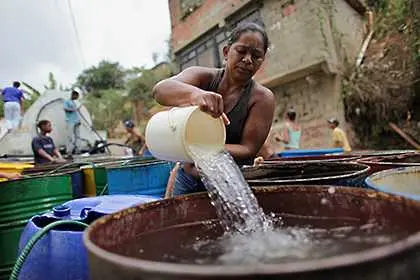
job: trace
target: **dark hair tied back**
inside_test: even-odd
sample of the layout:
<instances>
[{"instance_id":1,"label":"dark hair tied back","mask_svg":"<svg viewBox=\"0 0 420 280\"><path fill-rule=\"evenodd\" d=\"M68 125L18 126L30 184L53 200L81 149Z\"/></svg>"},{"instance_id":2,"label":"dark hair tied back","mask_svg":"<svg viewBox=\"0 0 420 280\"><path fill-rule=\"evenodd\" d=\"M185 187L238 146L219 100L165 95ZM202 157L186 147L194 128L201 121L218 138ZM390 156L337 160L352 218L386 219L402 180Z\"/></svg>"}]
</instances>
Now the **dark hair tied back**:
<instances>
[{"instance_id":1,"label":"dark hair tied back","mask_svg":"<svg viewBox=\"0 0 420 280\"><path fill-rule=\"evenodd\" d=\"M264 48L264 52L268 52L267 51L269 44L269 40L266 32L262 26L256 23L252 22L243 22L241 23L240 23L234 28L230 34L228 41L229 46L237 42L242 34L249 31L253 32L257 32L261 34L263 38Z\"/></svg>"}]
</instances>

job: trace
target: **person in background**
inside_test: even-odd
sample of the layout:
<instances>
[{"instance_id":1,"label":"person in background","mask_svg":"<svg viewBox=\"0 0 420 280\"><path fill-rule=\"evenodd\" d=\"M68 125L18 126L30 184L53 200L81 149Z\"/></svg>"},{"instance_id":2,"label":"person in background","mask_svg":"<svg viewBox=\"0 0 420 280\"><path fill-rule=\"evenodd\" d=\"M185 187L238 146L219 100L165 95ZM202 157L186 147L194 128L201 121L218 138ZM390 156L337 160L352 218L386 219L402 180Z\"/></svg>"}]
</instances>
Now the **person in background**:
<instances>
[{"instance_id":1,"label":"person in background","mask_svg":"<svg viewBox=\"0 0 420 280\"><path fill-rule=\"evenodd\" d=\"M180 107L187 106L198 106L200 110L209 114L214 118L223 117L226 125L226 139L225 150L232 155L238 165L252 165L255 157L267 138L274 115L275 101L273 93L267 88L252 79L264 61L269 44L269 39L264 29L256 23L248 22L242 22L231 33L227 43L223 49L225 63L222 69L202 67L191 67L187 68L177 75L159 82L153 89L153 96L159 104L166 106ZM178 170L173 191L173 195L182 195L206 190L198 175L198 171L193 164L184 163Z\"/></svg>"},{"instance_id":2,"label":"person in background","mask_svg":"<svg viewBox=\"0 0 420 280\"><path fill-rule=\"evenodd\" d=\"M337 126L339 126L339 122L336 118L332 118L327 121L328 123L328 127L333 130L332 135L332 147L337 148L343 148L344 152L351 152L351 150L352 150L346 135L344 131L342 129Z\"/></svg>"},{"instance_id":3,"label":"person in background","mask_svg":"<svg viewBox=\"0 0 420 280\"><path fill-rule=\"evenodd\" d=\"M9 133L13 129L17 128L19 125L22 114L23 116L24 109L23 104L24 98L22 90L19 89L21 83L15 80L12 87L7 87L2 90L2 96L4 103L4 116L7 122Z\"/></svg>"},{"instance_id":4,"label":"person in background","mask_svg":"<svg viewBox=\"0 0 420 280\"><path fill-rule=\"evenodd\" d=\"M138 154L146 158L152 158L153 156L149 150L146 143L145 143L141 149L140 150Z\"/></svg>"},{"instance_id":5,"label":"person in background","mask_svg":"<svg viewBox=\"0 0 420 280\"><path fill-rule=\"evenodd\" d=\"M128 135L127 140L123 143L127 146L133 151L134 155L137 155L144 151L145 142L145 138L135 129L135 125L133 121L129 120L128 120L124 122L124 124L125 128Z\"/></svg>"},{"instance_id":6,"label":"person in background","mask_svg":"<svg viewBox=\"0 0 420 280\"><path fill-rule=\"evenodd\" d=\"M280 141L284 143L284 146L286 150L296 149L300 149L301 128L300 124L297 123L296 118L296 114L295 109L291 108L287 111L286 116L285 124L284 126L282 135L279 138Z\"/></svg>"},{"instance_id":7,"label":"person in background","mask_svg":"<svg viewBox=\"0 0 420 280\"><path fill-rule=\"evenodd\" d=\"M37 125L40 131L38 136L34 137L31 144L34 155L34 160L36 165L40 164L53 163L62 163L66 162L62 157L59 151L56 147L52 138L47 135L52 131L51 121L45 120L40 120Z\"/></svg>"},{"instance_id":8,"label":"person in background","mask_svg":"<svg viewBox=\"0 0 420 280\"><path fill-rule=\"evenodd\" d=\"M75 101L79 98L79 93L74 89L71 94L71 99L65 100L64 105L65 116L67 133L67 140L66 151L67 155L71 158L73 153L77 153L77 140L80 139L80 127L81 123L77 105Z\"/></svg>"}]
</instances>

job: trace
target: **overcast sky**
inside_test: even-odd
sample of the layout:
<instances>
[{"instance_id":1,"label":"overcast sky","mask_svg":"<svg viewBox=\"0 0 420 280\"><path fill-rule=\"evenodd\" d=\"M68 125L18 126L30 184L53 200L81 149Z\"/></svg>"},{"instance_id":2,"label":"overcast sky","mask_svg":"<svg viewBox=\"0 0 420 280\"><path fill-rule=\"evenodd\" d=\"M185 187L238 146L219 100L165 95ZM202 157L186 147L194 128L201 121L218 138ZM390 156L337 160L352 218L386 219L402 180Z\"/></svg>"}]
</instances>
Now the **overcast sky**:
<instances>
[{"instance_id":1,"label":"overcast sky","mask_svg":"<svg viewBox=\"0 0 420 280\"><path fill-rule=\"evenodd\" d=\"M49 72L53 72L58 82L64 85L69 85L74 82L76 77L83 69L83 59L86 67L95 65L102 59L120 62L124 67L141 66L153 66L152 54L157 51L163 59L167 49L166 43L170 35L170 21L167 0L70 0L81 45L79 50L76 36L73 27L68 0L0 0L0 88L7 86L14 80L22 80L39 89L43 89L43 85L47 83Z\"/></svg>"}]
</instances>

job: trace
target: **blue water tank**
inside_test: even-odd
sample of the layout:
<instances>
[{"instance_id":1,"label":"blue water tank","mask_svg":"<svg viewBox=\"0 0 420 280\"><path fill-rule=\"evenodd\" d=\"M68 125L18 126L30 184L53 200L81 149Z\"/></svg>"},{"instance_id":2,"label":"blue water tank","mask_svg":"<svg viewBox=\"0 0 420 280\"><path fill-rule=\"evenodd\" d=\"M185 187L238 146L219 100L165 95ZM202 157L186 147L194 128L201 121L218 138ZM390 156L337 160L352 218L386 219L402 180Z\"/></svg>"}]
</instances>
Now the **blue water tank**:
<instances>
[{"instance_id":1,"label":"blue water tank","mask_svg":"<svg viewBox=\"0 0 420 280\"><path fill-rule=\"evenodd\" d=\"M173 163L162 161L154 162L107 169L108 194L124 194L147 195L163 197L165 193L168 180L172 169L174 165Z\"/></svg>"},{"instance_id":2,"label":"blue water tank","mask_svg":"<svg viewBox=\"0 0 420 280\"><path fill-rule=\"evenodd\" d=\"M52 230L36 243L26 260L19 275L19 279L26 280L60 279L61 280L77 280L89 279L87 253L82 240L83 232L83 228L71 225ZM29 221L21 235L19 245L19 255L31 237L47 225L58 220L74 220L89 223L100 217L135 205L157 200L160 198L142 195L111 195L107 196L92 197L72 200L42 215L35 216Z\"/></svg>"},{"instance_id":3,"label":"blue water tank","mask_svg":"<svg viewBox=\"0 0 420 280\"><path fill-rule=\"evenodd\" d=\"M341 148L332 148L330 149L316 149L310 150L312 149L305 150L301 149L293 150L286 150L278 154L280 157L284 157L311 156L315 156L333 154L341 154L345 151Z\"/></svg>"}]
</instances>

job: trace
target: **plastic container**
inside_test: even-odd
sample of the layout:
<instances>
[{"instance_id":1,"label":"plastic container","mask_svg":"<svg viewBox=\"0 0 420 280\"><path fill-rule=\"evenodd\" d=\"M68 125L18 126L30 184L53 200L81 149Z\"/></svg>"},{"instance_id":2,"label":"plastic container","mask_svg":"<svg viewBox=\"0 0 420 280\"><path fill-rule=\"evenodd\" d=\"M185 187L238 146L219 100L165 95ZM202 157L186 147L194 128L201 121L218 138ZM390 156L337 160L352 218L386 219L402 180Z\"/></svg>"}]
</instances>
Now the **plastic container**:
<instances>
[{"instance_id":1,"label":"plastic container","mask_svg":"<svg viewBox=\"0 0 420 280\"><path fill-rule=\"evenodd\" d=\"M157 161L149 163L132 165L123 167L109 168L107 170L108 192L110 194L122 194L149 195L163 197L165 192L170 173L174 165L175 164L163 161Z\"/></svg>"},{"instance_id":2,"label":"plastic container","mask_svg":"<svg viewBox=\"0 0 420 280\"><path fill-rule=\"evenodd\" d=\"M31 217L40 213L47 211L53 207L72 199L72 187L70 175L56 175L54 176L29 178L9 181L0 183L0 275L0 279L7 279L16 260L19 237L25 225Z\"/></svg>"},{"instance_id":3,"label":"plastic container","mask_svg":"<svg viewBox=\"0 0 420 280\"><path fill-rule=\"evenodd\" d=\"M20 173L25 169L32 168L35 166L32 164L28 163L24 163L18 162L20 163L6 162L1 162L0 165L0 170L1 172L10 173Z\"/></svg>"},{"instance_id":4,"label":"plastic container","mask_svg":"<svg viewBox=\"0 0 420 280\"><path fill-rule=\"evenodd\" d=\"M300 150L302 149L296 150L287 150L280 153L279 154L280 157L292 157L311 156L316 156L332 154L341 154L345 151L341 148L332 148L330 149L319 149L309 150L311 149L305 150Z\"/></svg>"},{"instance_id":5,"label":"plastic container","mask_svg":"<svg viewBox=\"0 0 420 280\"><path fill-rule=\"evenodd\" d=\"M145 133L147 145L152 155L159 159L170 161L192 162L191 156L190 145L195 144L207 149L218 151L224 149L225 139L226 137L224 123L221 117L217 119L213 118L208 114L203 112L196 106L192 106L181 108L174 108L170 110L157 113L148 122Z\"/></svg>"},{"instance_id":6,"label":"plastic container","mask_svg":"<svg viewBox=\"0 0 420 280\"><path fill-rule=\"evenodd\" d=\"M31 169L24 170L22 174L29 176L43 176L43 177L52 175L52 171L56 170L57 168L57 172L53 174L67 174L71 175L73 192L73 198L79 198L91 196L95 196L101 194L108 194L104 189L107 183L106 172L106 168L97 166L93 167L89 164L75 163L73 167L69 167L61 169L58 169L61 166L46 166L38 167Z\"/></svg>"},{"instance_id":7,"label":"plastic container","mask_svg":"<svg viewBox=\"0 0 420 280\"><path fill-rule=\"evenodd\" d=\"M27 163L19 163L7 162L3 162L1 163L0 164L0 172L7 173L17 173L21 174L24 169L28 169L33 167L34 165ZM7 181L7 179L5 178L0 178L0 182Z\"/></svg>"},{"instance_id":8,"label":"plastic container","mask_svg":"<svg viewBox=\"0 0 420 280\"><path fill-rule=\"evenodd\" d=\"M393 169L385 170L374 174L368 177L365 182L367 186L376 190L389 193L406 197L417 200L420 200L420 166L416 167L404 167Z\"/></svg>"},{"instance_id":9,"label":"plastic container","mask_svg":"<svg viewBox=\"0 0 420 280\"><path fill-rule=\"evenodd\" d=\"M25 261L21 271L19 275L19 279L29 279L33 280L50 279L71 280L76 279L80 280L89 279L88 274L88 263L86 251L82 241L83 229L76 226L68 226L59 228L52 230L36 243ZM60 207L43 215L35 216L28 222L21 236L19 244L19 254L22 250L31 237L47 225L58 220L75 220L90 223L98 218L132 206L156 200L157 198L146 196L119 195L115 196L110 196L92 197L73 200L65 203Z\"/></svg>"}]
</instances>

